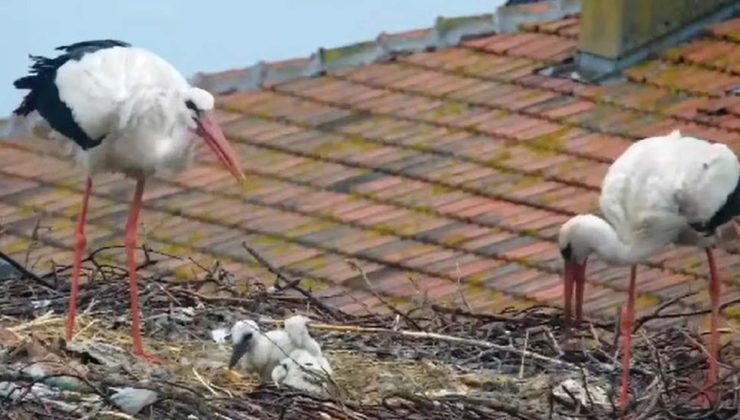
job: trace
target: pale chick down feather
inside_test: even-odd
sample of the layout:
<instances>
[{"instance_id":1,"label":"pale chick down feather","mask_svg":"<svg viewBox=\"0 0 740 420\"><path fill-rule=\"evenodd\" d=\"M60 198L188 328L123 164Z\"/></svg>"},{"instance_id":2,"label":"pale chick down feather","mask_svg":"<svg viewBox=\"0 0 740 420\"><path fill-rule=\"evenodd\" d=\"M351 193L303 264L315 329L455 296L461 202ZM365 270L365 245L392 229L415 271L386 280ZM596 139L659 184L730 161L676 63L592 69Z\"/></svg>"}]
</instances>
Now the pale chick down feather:
<instances>
[{"instance_id":1,"label":"pale chick down feather","mask_svg":"<svg viewBox=\"0 0 740 420\"><path fill-rule=\"evenodd\" d=\"M310 354L316 357L323 357L321 346L319 344L308 332L307 325L310 320L306 317L301 315L295 315L288 318L284 321L285 330L296 348L305 350Z\"/></svg>"},{"instance_id":2,"label":"pale chick down feather","mask_svg":"<svg viewBox=\"0 0 740 420\"><path fill-rule=\"evenodd\" d=\"M186 101L191 101L202 111L211 111L214 106L214 97L205 90L190 86L184 76L165 60L146 50L132 47L113 47L86 54L79 60L70 60L57 70L55 82L61 100L68 105L77 124L93 139L104 138L100 145L86 151L67 141L67 153L74 153L78 161L89 174L100 172L121 172L134 176L156 174L174 174L187 168L192 161L197 138L193 131L195 127L192 110L187 108ZM50 130L42 122L40 129L29 127L35 136ZM36 112L27 117L29 125L37 123L39 119ZM60 133L52 132L40 137L61 138Z\"/></svg>"},{"instance_id":3,"label":"pale chick down feather","mask_svg":"<svg viewBox=\"0 0 740 420\"><path fill-rule=\"evenodd\" d=\"M232 328L231 335L234 346L247 336L251 334L250 341L250 345L247 351L240 359L239 364L243 370L259 374L263 380L267 380L271 379L271 375L274 368L296 348L289 336L284 330L274 330L264 333L259 328L257 324L251 320L237 321Z\"/></svg>"},{"instance_id":4,"label":"pale chick down feather","mask_svg":"<svg viewBox=\"0 0 740 420\"><path fill-rule=\"evenodd\" d=\"M282 360L280 364L273 369L271 376L276 386L289 386L298 390L317 395L324 396L327 394L326 389L329 379L332 374L328 361L322 356L317 357L305 350L301 349L297 349L290 353L289 357Z\"/></svg>"},{"instance_id":5,"label":"pale chick down feather","mask_svg":"<svg viewBox=\"0 0 740 420\"><path fill-rule=\"evenodd\" d=\"M727 146L684 136L676 130L667 135L649 138L634 143L612 164L603 180L599 205L605 219L592 214L574 216L561 227L559 238L560 249L570 245L573 258L582 264L591 253L595 253L603 260L612 265L629 265L639 262L672 244L706 247L713 244L722 245L722 239L735 239L737 235L720 226L716 235L707 237L695 234L688 224L706 222L723 205L734 190L740 176L740 164L735 154Z\"/></svg>"}]
</instances>

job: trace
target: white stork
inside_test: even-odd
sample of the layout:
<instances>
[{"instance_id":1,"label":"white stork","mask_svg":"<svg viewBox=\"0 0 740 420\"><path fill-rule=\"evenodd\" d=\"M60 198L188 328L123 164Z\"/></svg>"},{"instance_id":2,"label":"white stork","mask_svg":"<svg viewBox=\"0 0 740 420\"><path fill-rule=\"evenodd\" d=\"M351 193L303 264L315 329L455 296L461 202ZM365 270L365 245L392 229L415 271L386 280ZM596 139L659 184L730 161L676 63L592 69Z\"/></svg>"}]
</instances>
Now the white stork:
<instances>
[{"instance_id":1,"label":"white stork","mask_svg":"<svg viewBox=\"0 0 740 420\"><path fill-rule=\"evenodd\" d=\"M310 319L302 315L295 315L288 318L284 322L284 328L295 347L306 351L313 356L318 358L323 357L321 346L310 334L307 328L307 325Z\"/></svg>"},{"instance_id":2,"label":"white stork","mask_svg":"<svg viewBox=\"0 0 740 420\"><path fill-rule=\"evenodd\" d=\"M727 146L684 136L677 130L668 135L643 139L630 146L610 167L602 183L600 206L604 218L593 215L576 215L562 226L559 235L559 246L565 263L564 276L565 312L569 318L575 283L576 318L581 319L587 257L594 254L611 265L631 265L628 305L622 319L623 349L623 368L620 395L622 407L626 407L628 399L630 349L634 311L636 265L670 245L689 245L705 248L710 270L711 331L708 385L715 384L718 378L719 336L717 329L719 313L720 284L711 247L723 241L722 231L734 226L729 224L740 212L740 165L736 156ZM715 398L710 392L710 401Z\"/></svg>"},{"instance_id":3,"label":"white stork","mask_svg":"<svg viewBox=\"0 0 740 420\"><path fill-rule=\"evenodd\" d=\"M153 53L116 40L93 40L59 47L61 54L54 58L31 56L33 64L29 75L13 82L16 88L30 90L13 114L16 121L39 120L47 125L53 135L73 142L77 160L85 168L86 180L83 201L75 236L75 251L66 336L71 341L73 335L82 256L86 243L84 228L93 175L102 172L120 172L136 180L136 187L126 228L125 240L130 281L133 353L152 362L157 360L144 352L140 335L137 276L135 254L142 197L146 177L155 174L170 174L182 171L191 163L197 139L202 139L212 150L224 166L239 180L244 178L236 155L226 140L213 115L214 99L210 93L191 86L173 66Z\"/></svg>"},{"instance_id":4,"label":"white stork","mask_svg":"<svg viewBox=\"0 0 740 420\"><path fill-rule=\"evenodd\" d=\"M228 367L232 369L242 359L241 365L245 370L257 373L261 376L262 380L269 380L274 368L296 348L286 331L277 329L263 333L254 320L240 320L235 323L231 330L231 337L233 346L232 353Z\"/></svg>"},{"instance_id":5,"label":"white stork","mask_svg":"<svg viewBox=\"0 0 740 420\"><path fill-rule=\"evenodd\" d=\"M308 351L303 349L296 349L290 353L290 355L282 360L272 371L271 377L276 386L286 385L302 391L323 397L327 395L327 386L333 373L328 361L322 356L315 356Z\"/></svg>"}]
</instances>

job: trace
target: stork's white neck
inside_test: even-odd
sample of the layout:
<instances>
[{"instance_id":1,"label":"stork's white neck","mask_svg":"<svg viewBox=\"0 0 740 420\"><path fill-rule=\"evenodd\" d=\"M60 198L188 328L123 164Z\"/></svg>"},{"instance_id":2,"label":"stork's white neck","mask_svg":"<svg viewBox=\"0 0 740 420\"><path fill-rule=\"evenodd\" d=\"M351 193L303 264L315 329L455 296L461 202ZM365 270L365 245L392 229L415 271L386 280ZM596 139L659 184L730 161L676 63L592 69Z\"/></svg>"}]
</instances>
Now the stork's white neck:
<instances>
[{"instance_id":1,"label":"stork's white neck","mask_svg":"<svg viewBox=\"0 0 740 420\"><path fill-rule=\"evenodd\" d=\"M580 215L573 218L565 224L561 230L560 239L561 246L571 244L573 255L576 261L583 262L590 254L595 253L599 258L612 265L629 265L637 263L647 258L662 248L649 241L637 241L625 242L608 222L596 215Z\"/></svg>"}]
</instances>

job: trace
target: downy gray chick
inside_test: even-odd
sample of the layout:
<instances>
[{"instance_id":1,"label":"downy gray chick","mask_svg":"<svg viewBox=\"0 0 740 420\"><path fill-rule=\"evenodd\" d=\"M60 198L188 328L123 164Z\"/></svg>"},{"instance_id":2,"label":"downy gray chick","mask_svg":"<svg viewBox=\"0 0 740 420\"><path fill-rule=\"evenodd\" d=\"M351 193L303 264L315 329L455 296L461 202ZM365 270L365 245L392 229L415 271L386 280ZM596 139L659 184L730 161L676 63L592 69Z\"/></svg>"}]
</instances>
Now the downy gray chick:
<instances>
[{"instance_id":1,"label":"downy gray chick","mask_svg":"<svg viewBox=\"0 0 740 420\"><path fill-rule=\"evenodd\" d=\"M297 348L285 330L273 330L263 334L256 322L250 320L237 321L232 328L231 333L233 348L229 366L230 370L241 360L240 366L245 370L259 374L264 382L270 379L274 368L293 351Z\"/></svg>"},{"instance_id":2,"label":"downy gray chick","mask_svg":"<svg viewBox=\"0 0 740 420\"><path fill-rule=\"evenodd\" d=\"M295 315L288 318L284 321L285 330L296 348L306 350L311 355L315 357L323 357L321 346L319 344L308 332L307 325L310 319L301 315Z\"/></svg>"},{"instance_id":3,"label":"downy gray chick","mask_svg":"<svg viewBox=\"0 0 740 420\"><path fill-rule=\"evenodd\" d=\"M296 349L287 357L280 362L273 370L271 375L276 386L288 386L309 393L320 396L327 396L328 377L332 374L328 361L323 357L317 357L302 349Z\"/></svg>"}]
</instances>

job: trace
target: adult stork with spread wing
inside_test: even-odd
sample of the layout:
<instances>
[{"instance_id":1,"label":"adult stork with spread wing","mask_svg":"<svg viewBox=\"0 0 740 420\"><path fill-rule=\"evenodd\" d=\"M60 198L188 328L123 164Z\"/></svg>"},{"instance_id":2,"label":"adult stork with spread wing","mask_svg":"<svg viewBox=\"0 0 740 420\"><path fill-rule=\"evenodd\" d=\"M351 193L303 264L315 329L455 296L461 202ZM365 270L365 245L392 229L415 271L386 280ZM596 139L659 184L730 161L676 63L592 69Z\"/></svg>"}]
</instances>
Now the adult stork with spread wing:
<instances>
[{"instance_id":1,"label":"adult stork with spread wing","mask_svg":"<svg viewBox=\"0 0 740 420\"><path fill-rule=\"evenodd\" d=\"M86 178L82 205L75 236L75 249L69 309L66 330L67 339L71 340L73 336L82 257L86 244L85 223L94 175L104 172L120 172L136 180L136 187L126 228L125 241L130 282L133 353L151 361L156 360L145 353L141 342L138 300L138 282L135 257L140 210L146 177L156 174L174 174L187 168L192 160L195 146L201 139L214 152L220 162L239 180L244 178L237 156L228 143L213 115L214 99L210 93L192 86L173 66L153 53L116 40L93 40L59 47L61 54L54 58L31 56L33 63L29 75L14 81L15 88L29 90L14 114L15 123L40 122L56 136L73 142L77 161L85 168Z\"/></svg>"}]
</instances>

